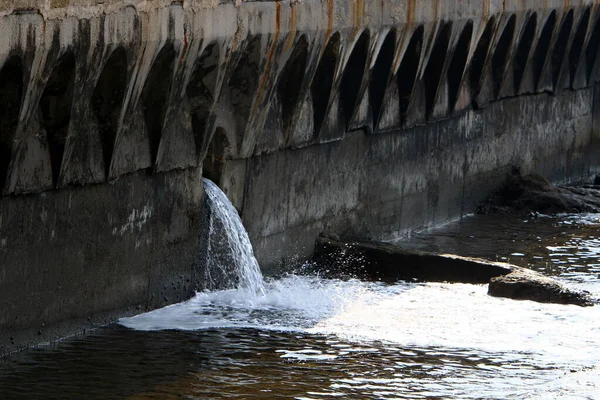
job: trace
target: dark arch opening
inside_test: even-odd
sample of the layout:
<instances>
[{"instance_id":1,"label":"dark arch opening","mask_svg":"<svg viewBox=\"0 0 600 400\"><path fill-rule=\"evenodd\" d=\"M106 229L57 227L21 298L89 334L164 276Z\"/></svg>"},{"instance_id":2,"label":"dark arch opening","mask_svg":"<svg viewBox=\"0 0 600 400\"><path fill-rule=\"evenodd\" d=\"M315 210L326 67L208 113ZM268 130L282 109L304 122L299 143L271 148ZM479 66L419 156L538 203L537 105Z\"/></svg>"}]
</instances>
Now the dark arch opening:
<instances>
[{"instance_id":1,"label":"dark arch opening","mask_svg":"<svg viewBox=\"0 0 600 400\"><path fill-rule=\"evenodd\" d=\"M470 79L473 96L475 99L481 90L481 82L484 69L489 52L494 32L495 24L495 17L492 17L488 22L484 31L479 40L470 62Z\"/></svg>"},{"instance_id":2,"label":"dark arch opening","mask_svg":"<svg viewBox=\"0 0 600 400\"><path fill-rule=\"evenodd\" d=\"M587 76L588 82L592 77L593 70L600 48L600 13L597 18L590 37L586 51L586 56Z\"/></svg>"},{"instance_id":3,"label":"dark arch opening","mask_svg":"<svg viewBox=\"0 0 600 400\"><path fill-rule=\"evenodd\" d=\"M543 28L534 53L533 62L534 79L535 87L537 90L542 75L544 66L546 62L556 22L556 11L553 10L546 21Z\"/></svg>"},{"instance_id":4,"label":"dark arch opening","mask_svg":"<svg viewBox=\"0 0 600 400\"><path fill-rule=\"evenodd\" d=\"M453 110L458 97L458 95L462 81L470 49L471 39L473 31L473 23L470 19L465 26L456 45L451 63L448 70L449 108Z\"/></svg>"},{"instance_id":5,"label":"dark arch opening","mask_svg":"<svg viewBox=\"0 0 600 400\"><path fill-rule=\"evenodd\" d=\"M204 139L208 125L210 113L214 102L214 93L217 79L219 62L219 48L218 43L212 42L205 48L196 62L195 67L187 87L186 92L190 108L192 127L196 148L197 155L202 149Z\"/></svg>"},{"instance_id":6,"label":"dark arch opening","mask_svg":"<svg viewBox=\"0 0 600 400\"><path fill-rule=\"evenodd\" d=\"M417 76L420 59L423 46L424 32L424 28L421 24L414 32L408 45L398 70L397 81L399 96L400 115L403 121L407 113L410 102L411 95L413 91Z\"/></svg>"},{"instance_id":7,"label":"dark arch opening","mask_svg":"<svg viewBox=\"0 0 600 400\"><path fill-rule=\"evenodd\" d=\"M590 16L590 7L587 7L582 15L582 16L573 40L569 54L570 78L571 84L575 78L576 72L581 58L582 52L588 29Z\"/></svg>"},{"instance_id":8,"label":"dark arch opening","mask_svg":"<svg viewBox=\"0 0 600 400\"><path fill-rule=\"evenodd\" d=\"M92 107L98 120L100 137L105 168L107 175L109 170L117 131L121 108L126 89L128 76L127 69L127 55L124 47L119 47L112 53L105 66L100 76L96 87L92 96Z\"/></svg>"},{"instance_id":9,"label":"dark arch opening","mask_svg":"<svg viewBox=\"0 0 600 400\"><path fill-rule=\"evenodd\" d=\"M369 32L365 29L354 46L343 75L340 88L341 94L341 105L346 124L350 121L357 105L359 93L365 72L369 50L370 38Z\"/></svg>"},{"instance_id":10,"label":"dark arch opening","mask_svg":"<svg viewBox=\"0 0 600 400\"><path fill-rule=\"evenodd\" d=\"M391 30L387 35L381 47L372 71L369 88L370 92L370 100L372 105L374 125L376 126L379 120L387 86L393 65L394 57L396 49L396 30Z\"/></svg>"},{"instance_id":11,"label":"dark arch opening","mask_svg":"<svg viewBox=\"0 0 600 400\"><path fill-rule=\"evenodd\" d=\"M176 52L172 43L168 43L161 49L152 66L146 81L142 94L142 103L146 126L149 138L151 158L153 166L156 161L163 126L166 114L166 108L172 82Z\"/></svg>"},{"instance_id":12,"label":"dark arch opening","mask_svg":"<svg viewBox=\"0 0 600 400\"><path fill-rule=\"evenodd\" d=\"M505 72L509 53L514 36L516 21L515 15L512 15L509 20L496 46L496 48L492 57L492 70L494 93L495 97L497 97L501 88Z\"/></svg>"},{"instance_id":13,"label":"dark arch opening","mask_svg":"<svg viewBox=\"0 0 600 400\"><path fill-rule=\"evenodd\" d=\"M47 135L51 159L51 164L54 184L57 185L62 162L69 125L73 100L73 93L75 77L75 58L73 52L67 51L59 60L54 68L41 97L40 104L44 128Z\"/></svg>"},{"instance_id":14,"label":"dark arch opening","mask_svg":"<svg viewBox=\"0 0 600 400\"><path fill-rule=\"evenodd\" d=\"M448 50L451 33L452 23L450 22L446 23L442 22L443 25L437 37L424 74L424 81L426 93L426 110L427 116L431 115L435 101L435 96L440 82L446 56Z\"/></svg>"},{"instance_id":15,"label":"dark arch opening","mask_svg":"<svg viewBox=\"0 0 600 400\"><path fill-rule=\"evenodd\" d=\"M571 8L565 17L561 26L560 31L552 52L552 68L553 86L556 87L565 56L573 25L573 11Z\"/></svg>"},{"instance_id":16,"label":"dark arch opening","mask_svg":"<svg viewBox=\"0 0 600 400\"><path fill-rule=\"evenodd\" d=\"M0 189L4 188L11 158L14 139L18 125L23 91L23 67L21 57L14 55L7 60L0 71Z\"/></svg>"},{"instance_id":17,"label":"dark arch opening","mask_svg":"<svg viewBox=\"0 0 600 400\"><path fill-rule=\"evenodd\" d=\"M230 156L231 150L231 146L225 130L221 127L217 127L208 148L208 150L203 162L203 176L209 179L219 186L227 158Z\"/></svg>"},{"instance_id":18,"label":"dark arch opening","mask_svg":"<svg viewBox=\"0 0 600 400\"><path fill-rule=\"evenodd\" d=\"M516 94L519 91L531 50L532 44L535 36L537 25L537 13L533 13L528 20L516 51L513 68L514 87Z\"/></svg>"},{"instance_id":19,"label":"dark arch opening","mask_svg":"<svg viewBox=\"0 0 600 400\"><path fill-rule=\"evenodd\" d=\"M242 55L237 64L229 84L231 99L231 103L236 114L240 116L243 121L247 121L251 111L255 93L258 86L260 77L261 47L261 35L257 35L247 39L247 44Z\"/></svg>"},{"instance_id":20,"label":"dark arch opening","mask_svg":"<svg viewBox=\"0 0 600 400\"><path fill-rule=\"evenodd\" d=\"M295 109L297 107L304 78L308 56L308 43L306 35L302 35L296 43L293 51L285 66L282 71L277 87L277 93L281 106L282 127L285 132L291 124Z\"/></svg>"},{"instance_id":21,"label":"dark arch opening","mask_svg":"<svg viewBox=\"0 0 600 400\"><path fill-rule=\"evenodd\" d=\"M329 102L335 74L335 69L339 55L340 41L340 35L336 32L330 39L325 49L318 66L311 86L312 97L314 113L314 130L317 135L326 116L327 109Z\"/></svg>"}]
</instances>

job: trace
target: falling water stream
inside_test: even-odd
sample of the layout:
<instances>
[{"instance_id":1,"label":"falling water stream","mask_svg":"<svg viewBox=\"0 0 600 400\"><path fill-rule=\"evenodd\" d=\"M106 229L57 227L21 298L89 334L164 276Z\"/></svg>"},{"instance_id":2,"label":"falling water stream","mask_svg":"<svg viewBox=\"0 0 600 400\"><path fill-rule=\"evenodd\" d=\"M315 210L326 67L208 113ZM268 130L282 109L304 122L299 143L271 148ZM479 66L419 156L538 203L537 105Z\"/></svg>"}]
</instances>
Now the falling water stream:
<instances>
[{"instance_id":1,"label":"falling water stream","mask_svg":"<svg viewBox=\"0 0 600 400\"><path fill-rule=\"evenodd\" d=\"M220 190L216 184L207 179L203 179L205 191L207 195L211 216L209 220L208 255L208 263L210 267L206 269L206 279L214 285L218 285L220 280L227 279L222 285L226 285L230 282L234 282L239 291L250 297L263 296L265 293L262 273L253 252L249 237L237 212L225 194ZM213 275L219 274L219 279Z\"/></svg>"},{"instance_id":2,"label":"falling water stream","mask_svg":"<svg viewBox=\"0 0 600 400\"><path fill-rule=\"evenodd\" d=\"M234 265L217 264L208 277L235 275L235 284L225 290L201 291L192 300L131 318L90 335L20 353L0 362L0 398L113 399L268 399L281 398L314 399L339 398L362 399L422 398L435 399L600 399L600 306L584 308L487 297L485 285L400 282L393 285L355 280L333 280L299 274L263 279L237 212L213 183L205 182L215 223L226 228L227 234L211 245L228 246L236 261ZM412 239L406 246L513 262L556 277L568 285L600 294L600 215L533 218L473 217Z\"/></svg>"}]
</instances>

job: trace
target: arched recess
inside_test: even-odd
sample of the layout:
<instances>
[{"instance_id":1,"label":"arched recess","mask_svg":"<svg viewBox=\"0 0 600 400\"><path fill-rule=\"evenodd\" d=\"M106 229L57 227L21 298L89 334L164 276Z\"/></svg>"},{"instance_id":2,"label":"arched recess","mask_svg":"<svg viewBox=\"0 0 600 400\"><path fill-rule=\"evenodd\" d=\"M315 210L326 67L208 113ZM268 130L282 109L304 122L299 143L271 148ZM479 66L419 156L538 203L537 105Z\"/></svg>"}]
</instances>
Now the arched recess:
<instances>
[{"instance_id":1,"label":"arched recess","mask_svg":"<svg viewBox=\"0 0 600 400\"><path fill-rule=\"evenodd\" d=\"M306 35L302 35L298 40L295 45L292 53L281 73L277 87L277 94L281 108L282 130L287 134L292 122L294 112L299 103L300 93L306 69L308 57L308 43Z\"/></svg>"},{"instance_id":2,"label":"arched recess","mask_svg":"<svg viewBox=\"0 0 600 400\"><path fill-rule=\"evenodd\" d=\"M208 148L207 153L203 161L203 176L214 182L219 186L226 161L231 153L231 145L226 133L222 127L217 127Z\"/></svg>"},{"instance_id":3,"label":"arched recess","mask_svg":"<svg viewBox=\"0 0 600 400\"><path fill-rule=\"evenodd\" d=\"M483 73L490 49L496 23L496 19L493 15L487 23L483 33L480 37L470 62L470 72L469 77L473 95L473 99L476 99L481 89ZM478 106L474 100L474 107Z\"/></svg>"},{"instance_id":4,"label":"arched recess","mask_svg":"<svg viewBox=\"0 0 600 400\"><path fill-rule=\"evenodd\" d=\"M533 62L533 67L535 88L538 88L547 58L556 23L556 12L554 9L548 17L541 32L534 54L532 62Z\"/></svg>"},{"instance_id":5,"label":"arched recess","mask_svg":"<svg viewBox=\"0 0 600 400\"><path fill-rule=\"evenodd\" d=\"M109 170L117 131L121 108L125 93L127 84L128 76L127 54L123 47L118 47L111 55L104 67L92 96L91 103L99 124L99 131L105 168L107 175Z\"/></svg>"},{"instance_id":6,"label":"arched recess","mask_svg":"<svg viewBox=\"0 0 600 400\"><path fill-rule=\"evenodd\" d=\"M569 44L569 40L573 26L574 14L573 10L571 8L564 18L556 41L553 48L551 62L552 70L553 88L557 85L568 45Z\"/></svg>"},{"instance_id":7,"label":"arched recess","mask_svg":"<svg viewBox=\"0 0 600 400\"><path fill-rule=\"evenodd\" d=\"M244 124L247 122L251 111L255 93L258 87L260 77L261 47L261 35L255 35L247 40L247 43L242 55L237 64L229 83L229 87L231 103L238 121Z\"/></svg>"},{"instance_id":8,"label":"arched recess","mask_svg":"<svg viewBox=\"0 0 600 400\"><path fill-rule=\"evenodd\" d=\"M399 96L400 117L403 121L407 113L410 102L411 95L413 91L417 77L418 70L423 46L424 34L424 27L420 25L413 34L400 64L397 75L397 81Z\"/></svg>"},{"instance_id":9,"label":"arched recess","mask_svg":"<svg viewBox=\"0 0 600 400\"><path fill-rule=\"evenodd\" d=\"M23 67L21 58L16 55L12 55L4 64L0 70L0 190L4 188L8 172L16 130L18 126L23 90Z\"/></svg>"},{"instance_id":10,"label":"arched recess","mask_svg":"<svg viewBox=\"0 0 600 400\"><path fill-rule=\"evenodd\" d=\"M340 88L341 96L341 106L346 123L349 123L358 104L358 96L365 73L369 50L370 40L370 35L368 30L364 30L355 44L345 69L342 79Z\"/></svg>"},{"instance_id":11,"label":"arched recess","mask_svg":"<svg viewBox=\"0 0 600 400\"><path fill-rule=\"evenodd\" d=\"M337 31L330 38L321 58L311 85L312 98L314 115L314 129L315 135L317 135L325 118L332 90L336 67L340 49L340 35Z\"/></svg>"},{"instance_id":12,"label":"arched recess","mask_svg":"<svg viewBox=\"0 0 600 400\"><path fill-rule=\"evenodd\" d=\"M199 58L196 61L195 66L186 90L190 110L192 126L196 148L196 154L199 154L202 149L204 139L208 125L210 114L214 101L220 56L220 50L217 42L213 42L206 46Z\"/></svg>"},{"instance_id":13,"label":"arched recess","mask_svg":"<svg viewBox=\"0 0 600 400\"><path fill-rule=\"evenodd\" d=\"M596 17L596 21L592 30L592 33L588 42L585 57L586 55L587 79L590 84L589 80L593 78L592 77L594 66L600 50L600 12Z\"/></svg>"},{"instance_id":14,"label":"arched recess","mask_svg":"<svg viewBox=\"0 0 600 400\"><path fill-rule=\"evenodd\" d=\"M572 43L571 48L569 52L569 62L570 82L572 83L575 78L577 70L582 54L583 48L585 41L587 35L590 17L590 7L587 7L584 11L581 18L574 37Z\"/></svg>"},{"instance_id":15,"label":"arched recess","mask_svg":"<svg viewBox=\"0 0 600 400\"><path fill-rule=\"evenodd\" d=\"M508 21L498 42L497 42L495 50L492 57L492 71L494 92L494 96L497 97L501 88L505 74L509 53L514 36L516 21L516 16L513 14Z\"/></svg>"},{"instance_id":16,"label":"arched recess","mask_svg":"<svg viewBox=\"0 0 600 400\"><path fill-rule=\"evenodd\" d=\"M460 87L462 82L467 61L470 50L471 40L473 32L473 22L469 19L463 30L456 45L451 63L447 72L448 82L449 109L453 110L457 100Z\"/></svg>"},{"instance_id":17,"label":"arched recess","mask_svg":"<svg viewBox=\"0 0 600 400\"><path fill-rule=\"evenodd\" d=\"M442 26L440 29L436 39L426 68L424 74L424 82L426 93L426 115L430 117L433 107L438 87L440 82L449 45L452 28L452 22L442 22Z\"/></svg>"},{"instance_id":18,"label":"arched recess","mask_svg":"<svg viewBox=\"0 0 600 400\"><path fill-rule=\"evenodd\" d=\"M396 49L396 31L393 29L388 32L379 52L371 74L370 85L369 83L370 98L373 114L373 119L375 127L376 127L379 120L387 86L389 81L389 77L393 66L394 57Z\"/></svg>"},{"instance_id":19,"label":"arched recess","mask_svg":"<svg viewBox=\"0 0 600 400\"><path fill-rule=\"evenodd\" d=\"M513 75L515 92L518 94L530 54L533 41L534 40L537 26L537 13L534 12L529 18L527 22L516 51L513 67Z\"/></svg>"},{"instance_id":20,"label":"arched recess","mask_svg":"<svg viewBox=\"0 0 600 400\"><path fill-rule=\"evenodd\" d=\"M160 51L153 64L147 77L142 94L142 104L147 133L149 138L151 161L153 165L156 161L157 154L166 113L167 102L171 87L173 75L176 52L172 43L167 43Z\"/></svg>"},{"instance_id":21,"label":"arched recess","mask_svg":"<svg viewBox=\"0 0 600 400\"><path fill-rule=\"evenodd\" d=\"M54 184L57 184L62 162L71 114L73 99L73 93L75 77L75 58L72 51L67 51L58 61L52 72L51 76L47 82L40 101L40 106L42 117L42 123L47 135L51 159L53 180Z\"/></svg>"}]
</instances>

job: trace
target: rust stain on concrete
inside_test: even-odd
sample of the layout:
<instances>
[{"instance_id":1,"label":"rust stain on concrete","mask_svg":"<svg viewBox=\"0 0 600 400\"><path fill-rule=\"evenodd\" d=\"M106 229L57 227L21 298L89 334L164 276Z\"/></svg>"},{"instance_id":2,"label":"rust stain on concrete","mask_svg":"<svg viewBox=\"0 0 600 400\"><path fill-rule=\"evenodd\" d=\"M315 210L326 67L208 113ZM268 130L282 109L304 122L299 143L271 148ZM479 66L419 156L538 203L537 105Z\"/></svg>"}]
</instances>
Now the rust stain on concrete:
<instances>
[{"instance_id":1,"label":"rust stain on concrete","mask_svg":"<svg viewBox=\"0 0 600 400\"><path fill-rule=\"evenodd\" d=\"M439 19L439 1L441 0L434 0L433 3L433 14L435 19Z\"/></svg>"},{"instance_id":2,"label":"rust stain on concrete","mask_svg":"<svg viewBox=\"0 0 600 400\"><path fill-rule=\"evenodd\" d=\"M334 14L333 16L334 8L334 0L328 0L328 12L327 10L328 18L328 27L326 36L327 40L330 37L333 30L333 24Z\"/></svg>"},{"instance_id":3,"label":"rust stain on concrete","mask_svg":"<svg viewBox=\"0 0 600 400\"><path fill-rule=\"evenodd\" d=\"M412 23L415 19L416 9L416 0L408 0L407 3L407 25Z\"/></svg>"},{"instance_id":4,"label":"rust stain on concrete","mask_svg":"<svg viewBox=\"0 0 600 400\"><path fill-rule=\"evenodd\" d=\"M353 13L353 17L354 25L355 29L359 30L361 26L364 19L365 8L365 4L364 0L355 0L354 4Z\"/></svg>"},{"instance_id":5,"label":"rust stain on concrete","mask_svg":"<svg viewBox=\"0 0 600 400\"><path fill-rule=\"evenodd\" d=\"M297 31L296 10L295 4L290 4L290 20L288 36L284 45L284 51L290 50L294 43Z\"/></svg>"},{"instance_id":6,"label":"rust stain on concrete","mask_svg":"<svg viewBox=\"0 0 600 400\"><path fill-rule=\"evenodd\" d=\"M491 9L490 1L492 0L485 0L483 3L483 11L482 20L485 24L485 21L489 19L490 13L490 7Z\"/></svg>"},{"instance_id":7,"label":"rust stain on concrete","mask_svg":"<svg viewBox=\"0 0 600 400\"><path fill-rule=\"evenodd\" d=\"M254 104L253 109L251 115L255 115L256 112L265 89L267 80L269 76L270 69L275 51L277 47L277 44L280 33L281 10L281 6L280 2L276 2L276 16L275 20L276 24L276 29L267 55L263 73L257 90L257 94L256 99L259 99Z\"/></svg>"}]
</instances>

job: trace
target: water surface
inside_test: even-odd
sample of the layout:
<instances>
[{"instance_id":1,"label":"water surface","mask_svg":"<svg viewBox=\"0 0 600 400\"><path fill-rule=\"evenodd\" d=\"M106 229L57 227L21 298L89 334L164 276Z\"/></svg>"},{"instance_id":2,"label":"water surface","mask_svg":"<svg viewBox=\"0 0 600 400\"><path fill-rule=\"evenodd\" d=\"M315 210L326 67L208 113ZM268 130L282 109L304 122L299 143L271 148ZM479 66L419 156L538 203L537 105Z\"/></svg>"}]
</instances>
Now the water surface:
<instances>
[{"instance_id":1,"label":"water surface","mask_svg":"<svg viewBox=\"0 0 600 400\"><path fill-rule=\"evenodd\" d=\"M327 280L312 276L291 275L275 280L267 280L263 295L246 289L201 293L189 301L135 317L89 335L17 354L0 362L0 399L54 398L59 399L158 399L287 398L310 399L343 398L370 399L415 398L442 399L598 399L600 394L600 307L584 308L487 297L485 285L399 283L392 286L373 282ZM528 218L474 217L430 233L415 236L408 245L418 248L507 261L533 268L573 286L600 293L600 242L597 215Z\"/></svg>"}]
</instances>

